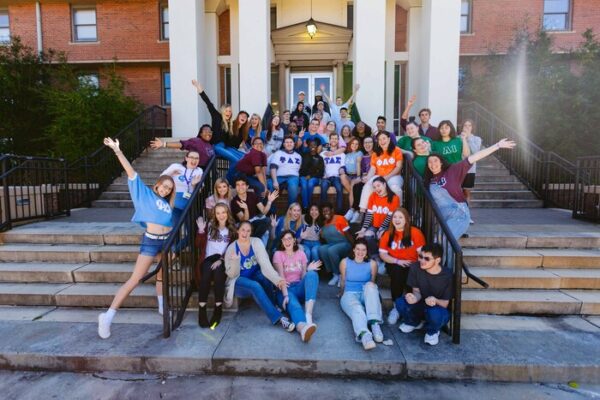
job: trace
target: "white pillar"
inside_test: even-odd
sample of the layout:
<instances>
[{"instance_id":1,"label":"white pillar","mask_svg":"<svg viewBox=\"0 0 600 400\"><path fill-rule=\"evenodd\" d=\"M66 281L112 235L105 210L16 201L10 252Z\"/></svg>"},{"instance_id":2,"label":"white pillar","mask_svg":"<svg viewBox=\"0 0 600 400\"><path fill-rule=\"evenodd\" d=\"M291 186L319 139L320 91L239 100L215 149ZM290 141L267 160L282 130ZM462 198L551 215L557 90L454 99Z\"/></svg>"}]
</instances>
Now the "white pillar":
<instances>
[{"instance_id":1,"label":"white pillar","mask_svg":"<svg viewBox=\"0 0 600 400\"><path fill-rule=\"evenodd\" d=\"M205 71L204 77L202 81L207 94L217 109L223 102L219 97L219 89L218 84L219 80L217 59L218 55L218 43L217 34L218 30L217 15L215 11L207 11L204 15L204 51L202 61ZM203 119L202 123L210 123L209 119ZM205 104L201 104L201 110L206 110ZM204 117L204 113L200 115ZM208 118L208 113L205 114Z\"/></svg>"},{"instance_id":2,"label":"white pillar","mask_svg":"<svg viewBox=\"0 0 600 400\"><path fill-rule=\"evenodd\" d=\"M239 67L239 23L238 0L230 0L230 35L231 41L230 45L231 59L231 89L232 107L236 112L242 110L240 104L240 100Z\"/></svg>"},{"instance_id":3,"label":"white pillar","mask_svg":"<svg viewBox=\"0 0 600 400\"><path fill-rule=\"evenodd\" d=\"M354 62L353 67L354 83L360 84L361 88L357 94L356 103L362 120L371 126L375 125L377 116L385 112L385 65L386 21L386 0L354 0Z\"/></svg>"},{"instance_id":4,"label":"white pillar","mask_svg":"<svg viewBox=\"0 0 600 400\"><path fill-rule=\"evenodd\" d=\"M262 115L268 103L270 103L271 53L270 26L270 4L268 0L239 0L238 5L239 25L238 47L239 61L239 85L240 107L251 113L255 112Z\"/></svg>"},{"instance_id":5,"label":"white pillar","mask_svg":"<svg viewBox=\"0 0 600 400\"><path fill-rule=\"evenodd\" d=\"M425 93L424 89L423 80L424 80L422 54L422 7L411 7L408 11L408 49L409 57L407 65L407 99L413 95L417 95L417 101L411 113L415 116L419 109L427 105L422 101Z\"/></svg>"},{"instance_id":6,"label":"white pillar","mask_svg":"<svg viewBox=\"0 0 600 400\"><path fill-rule=\"evenodd\" d=\"M448 119L456 123L458 102L458 77L460 42L460 20L461 0L423 0L422 21L422 27L431 27L423 37L423 64L424 78L422 82L424 91L422 100L432 111L432 119L436 124L441 120Z\"/></svg>"},{"instance_id":7,"label":"white pillar","mask_svg":"<svg viewBox=\"0 0 600 400\"><path fill-rule=\"evenodd\" d=\"M395 76L394 78L395 63L394 59L395 49L396 2L397 0L386 0L386 45L385 80L385 112L381 114L387 118L386 129L392 131L393 129L394 107Z\"/></svg>"},{"instance_id":8,"label":"white pillar","mask_svg":"<svg viewBox=\"0 0 600 400\"><path fill-rule=\"evenodd\" d=\"M187 137L196 136L201 120L201 108L205 112L205 107L196 91L191 84L192 79L204 80L204 62L203 58L204 36L204 0L169 0L170 38L169 48L170 52L171 98L172 128L174 137Z\"/></svg>"}]
</instances>

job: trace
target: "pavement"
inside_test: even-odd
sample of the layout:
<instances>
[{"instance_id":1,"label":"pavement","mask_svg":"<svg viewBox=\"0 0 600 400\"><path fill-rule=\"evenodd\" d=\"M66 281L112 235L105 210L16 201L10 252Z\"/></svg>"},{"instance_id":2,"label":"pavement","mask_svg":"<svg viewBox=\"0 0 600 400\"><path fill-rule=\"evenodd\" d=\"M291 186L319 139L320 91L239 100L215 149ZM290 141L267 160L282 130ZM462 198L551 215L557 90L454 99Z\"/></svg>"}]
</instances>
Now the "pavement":
<instances>
[{"instance_id":1,"label":"pavement","mask_svg":"<svg viewBox=\"0 0 600 400\"><path fill-rule=\"evenodd\" d=\"M600 398L600 385L578 385L574 387L564 384L533 384L473 382L417 381L383 381L363 379L309 379L215 376L186 376L143 374L106 373L86 374L26 372L0 372L0 384L4 400L75 399L98 400L126 399L130 400L179 399L243 400L250 399L292 399L319 400L339 399L350 400L412 398L450 399L523 400L576 400Z\"/></svg>"}]
</instances>

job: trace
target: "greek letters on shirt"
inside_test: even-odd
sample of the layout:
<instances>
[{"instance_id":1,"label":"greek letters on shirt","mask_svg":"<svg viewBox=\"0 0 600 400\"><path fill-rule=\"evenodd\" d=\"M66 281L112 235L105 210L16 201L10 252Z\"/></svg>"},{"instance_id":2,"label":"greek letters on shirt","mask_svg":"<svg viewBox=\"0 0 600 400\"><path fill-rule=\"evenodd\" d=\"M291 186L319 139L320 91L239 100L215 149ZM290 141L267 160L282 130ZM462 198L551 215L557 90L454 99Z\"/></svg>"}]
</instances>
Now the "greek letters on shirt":
<instances>
[{"instance_id":1,"label":"greek letters on shirt","mask_svg":"<svg viewBox=\"0 0 600 400\"><path fill-rule=\"evenodd\" d=\"M165 201L161 199L156 199L156 205L157 209L164 212L168 214L171 214L172 212L170 205Z\"/></svg>"},{"instance_id":2,"label":"greek letters on shirt","mask_svg":"<svg viewBox=\"0 0 600 400\"><path fill-rule=\"evenodd\" d=\"M378 167L383 166L396 165L397 161L394 157L390 157L386 159L378 159L376 162L376 163Z\"/></svg>"},{"instance_id":3,"label":"greek letters on shirt","mask_svg":"<svg viewBox=\"0 0 600 400\"><path fill-rule=\"evenodd\" d=\"M291 155L288 156L280 155L279 159L279 163L280 165L287 164L295 164L300 165L301 163L301 159L297 157L294 157Z\"/></svg>"},{"instance_id":4,"label":"greek letters on shirt","mask_svg":"<svg viewBox=\"0 0 600 400\"><path fill-rule=\"evenodd\" d=\"M445 186L447 182L445 177L443 175L440 179L435 182L438 186L443 187Z\"/></svg>"},{"instance_id":5,"label":"greek letters on shirt","mask_svg":"<svg viewBox=\"0 0 600 400\"><path fill-rule=\"evenodd\" d=\"M400 241L393 241L390 247L392 251L393 250L407 248L403 245L402 240L398 240ZM411 246L408 247L410 247L414 246L414 242L412 240L411 242Z\"/></svg>"},{"instance_id":6,"label":"greek letters on shirt","mask_svg":"<svg viewBox=\"0 0 600 400\"><path fill-rule=\"evenodd\" d=\"M382 214L386 215L390 214L391 210L386 206L379 206L374 204L371 208L370 211L375 214Z\"/></svg>"},{"instance_id":7,"label":"greek letters on shirt","mask_svg":"<svg viewBox=\"0 0 600 400\"><path fill-rule=\"evenodd\" d=\"M442 155L449 155L454 154L459 152L457 146L453 144L453 145L443 147Z\"/></svg>"},{"instance_id":8,"label":"greek letters on shirt","mask_svg":"<svg viewBox=\"0 0 600 400\"><path fill-rule=\"evenodd\" d=\"M325 162L325 164L336 164L341 165L342 161L341 162L342 157L338 155L337 156L333 156L329 157L325 156L323 157Z\"/></svg>"},{"instance_id":9,"label":"greek letters on shirt","mask_svg":"<svg viewBox=\"0 0 600 400\"><path fill-rule=\"evenodd\" d=\"M252 257L247 257L244 262L241 266L241 269L248 270L246 269L251 269L253 266L257 264L256 256L254 255L250 256Z\"/></svg>"}]
</instances>

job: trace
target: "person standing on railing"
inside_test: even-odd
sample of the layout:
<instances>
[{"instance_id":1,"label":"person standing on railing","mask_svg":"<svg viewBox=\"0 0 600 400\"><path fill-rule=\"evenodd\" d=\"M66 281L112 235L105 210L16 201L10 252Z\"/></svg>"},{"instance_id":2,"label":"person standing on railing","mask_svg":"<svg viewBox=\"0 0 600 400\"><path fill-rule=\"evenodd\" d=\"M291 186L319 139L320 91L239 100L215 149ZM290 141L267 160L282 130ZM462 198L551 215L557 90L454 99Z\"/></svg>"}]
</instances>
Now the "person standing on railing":
<instances>
[{"instance_id":1,"label":"person standing on railing","mask_svg":"<svg viewBox=\"0 0 600 400\"><path fill-rule=\"evenodd\" d=\"M403 295L404 291L408 292L407 279L410 268L414 265L418 265L418 253L421 247L425 245L426 241L422 232L416 227L411 225L411 220L410 215L405 208L399 208L392 213L392 220L389 228L382 236L379 243L379 252L380 258L384 261L386 270L391 280L390 284L392 300L394 302ZM399 315L395 307L393 307L388 317L388 323L393 326L398 321Z\"/></svg>"},{"instance_id":2,"label":"person standing on railing","mask_svg":"<svg viewBox=\"0 0 600 400\"><path fill-rule=\"evenodd\" d=\"M220 202L214 208L214 213L206 223L201 217L197 220L199 241L205 246L200 246L201 253L199 258L202 262L200 268L201 273L198 288L199 311L198 320L199 326L203 328L210 327L214 329L220 322L222 315L222 305L224 297L226 277L224 260L224 256L227 246L238 237L234 219L228 206ZM207 315L207 302L212 282L214 290L215 306L210 322Z\"/></svg>"},{"instance_id":3,"label":"person standing on railing","mask_svg":"<svg viewBox=\"0 0 600 400\"><path fill-rule=\"evenodd\" d=\"M429 138L434 141L440 139L438 128L430 124L431 112L430 108L424 108L419 111L420 126L419 124L419 135L424 136L430 137ZM413 95L408 101L406 107L401 116L400 124L402 128L406 130L406 127L408 122L410 110L414 104L416 100L416 95Z\"/></svg>"},{"instance_id":4,"label":"person standing on railing","mask_svg":"<svg viewBox=\"0 0 600 400\"><path fill-rule=\"evenodd\" d=\"M418 258L420 264L411 266L408 275L407 284L412 288L412 292L396 299L395 306L403 321L399 328L403 333L410 333L417 329L425 327L426 333L424 337L424 343L434 346L438 344L440 329L448 323L450 317L448 306L453 296L452 284L453 276L450 270L442 266L443 247L438 244L427 244L421 248Z\"/></svg>"},{"instance_id":5,"label":"person standing on railing","mask_svg":"<svg viewBox=\"0 0 600 400\"><path fill-rule=\"evenodd\" d=\"M516 143L507 139L502 139L497 143L478 152L469 156L460 162L455 164L449 164L444 157L438 154L431 154L427 159L427 166L424 176L424 183L426 188L428 188L442 215L455 239L459 239L462 235L466 233L470 223L470 211L462 189L462 183L471 166L476 162L490 155L500 149L513 149Z\"/></svg>"},{"instance_id":6,"label":"person standing on railing","mask_svg":"<svg viewBox=\"0 0 600 400\"><path fill-rule=\"evenodd\" d=\"M265 247L260 239L251 237L252 227L248 221L242 221L239 226L237 232L238 238L227 247L225 255L225 268L227 276L225 302L227 306L232 305L234 295L241 298L252 297L267 316L273 325L278 323L289 332L294 332L295 324L282 314L275 306L275 287L282 291L284 296L288 295L288 284L285 279L281 278L272 265Z\"/></svg>"},{"instance_id":7,"label":"person standing on railing","mask_svg":"<svg viewBox=\"0 0 600 400\"><path fill-rule=\"evenodd\" d=\"M160 263L160 254L172 228L172 209L175 199L175 184L172 176L161 175L151 189L146 186L120 149L118 140L114 140L105 137L104 144L113 150L128 176L128 184L135 211L132 221L139 223L147 230L142 237L140 252L137 258L132 275L118 290L108 310L98 316L98 334L103 339L109 338L111 334L111 323L118 309L148 271L157 255ZM158 313L163 314L162 279L157 279L156 288L158 299Z\"/></svg>"},{"instance_id":8,"label":"person standing on railing","mask_svg":"<svg viewBox=\"0 0 600 400\"><path fill-rule=\"evenodd\" d=\"M353 244L352 254L342 260L339 266L341 276L340 281L341 307L345 314L351 319L356 340L361 342L365 350L370 350L376 347L376 342L381 343L384 339L380 325L382 321L382 307L378 288L375 282L377 275L377 264L368 258L367 244L363 239L359 239Z\"/></svg>"},{"instance_id":9,"label":"person standing on railing","mask_svg":"<svg viewBox=\"0 0 600 400\"><path fill-rule=\"evenodd\" d=\"M481 150L482 140L480 137L473 135L474 122L470 119L466 119L463 123L461 136L465 138L470 150L470 154L474 154ZM462 184L463 190L467 203L469 203L471 199L471 191L474 187L475 183L476 171L476 163L474 163L468 172ZM475 222L471 219L470 222L472 224Z\"/></svg>"},{"instance_id":10,"label":"person standing on railing","mask_svg":"<svg viewBox=\"0 0 600 400\"><path fill-rule=\"evenodd\" d=\"M432 145L432 152L442 155L450 164L454 164L460 162L471 154L466 138L462 136L457 137L455 128L451 121L445 120L440 123L438 128L441 139L438 141L434 141Z\"/></svg>"},{"instance_id":11,"label":"person standing on railing","mask_svg":"<svg viewBox=\"0 0 600 400\"><path fill-rule=\"evenodd\" d=\"M150 142L150 147L155 150L163 148L171 148L197 152L199 156L198 166L205 169L209 162L215 155L215 151L211 142L213 135L210 125L204 123L199 130L197 137L185 140L170 142L164 141L158 138L156 138Z\"/></svg>"},{"instance_id":12,"label":"person standing on railing","mask_svg":"<svg viewBox=\"0 0 600 400\"><path fill-rule=\"evenodd\" d=\"M163 171L161 175L167 175L173 177L176 191L175 204L173 210L173 225L176 226L196 186L200 181L204 171L198 166L199 158L199 154L195 151L188 151L182 163L173 163Z\"/></svg>"}]
</instances>

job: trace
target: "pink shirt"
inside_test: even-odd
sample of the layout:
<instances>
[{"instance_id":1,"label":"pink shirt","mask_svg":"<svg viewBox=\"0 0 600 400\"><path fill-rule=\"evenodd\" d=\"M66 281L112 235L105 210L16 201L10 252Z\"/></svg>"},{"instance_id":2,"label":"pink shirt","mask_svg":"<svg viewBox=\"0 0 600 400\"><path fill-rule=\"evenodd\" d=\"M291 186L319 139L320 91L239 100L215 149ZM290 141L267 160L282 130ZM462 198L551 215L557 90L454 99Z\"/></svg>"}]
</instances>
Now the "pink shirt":
<instances>
[{"instance_id":1,"label":"pink shirt","mask_svg":"<svg viewBox=\"0 0 600 400\"><path fill-rule=\"evenodd\" d=\"M302 278L302 272L306 267L308 263L305 253L300 250L295 252L292 256L288 256L284 251L279 251L275 252L273 259L273 263L279 265L283 265L284 279L289 283L299 282Z\"/></svg>"}]
</instances>

